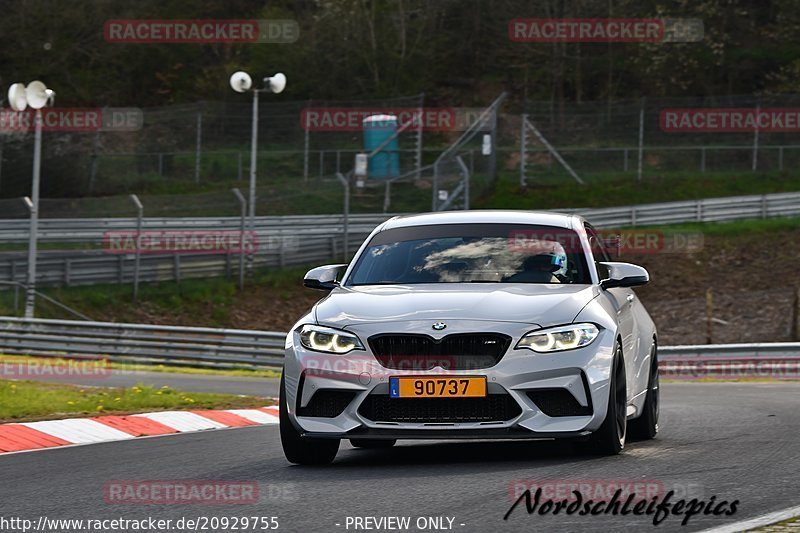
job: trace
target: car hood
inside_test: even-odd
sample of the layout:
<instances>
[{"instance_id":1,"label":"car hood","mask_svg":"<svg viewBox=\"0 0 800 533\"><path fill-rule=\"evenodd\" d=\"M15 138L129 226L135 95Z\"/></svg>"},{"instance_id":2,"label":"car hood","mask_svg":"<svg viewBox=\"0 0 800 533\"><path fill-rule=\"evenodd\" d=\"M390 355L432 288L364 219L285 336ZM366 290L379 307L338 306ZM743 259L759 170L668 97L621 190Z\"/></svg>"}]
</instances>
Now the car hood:
<instances>
[{"instance_id":1,"label":"car hood","mask_svg":"<svg viewBox=\"0 0 800 533\"><path fill-rule=\"evenodd\" d=\"M340 287L335 289L315 307L316 320L320 324L336 327L382 322L400 322L416 320L465 320L517 322L542 326L570 323L585 305L598 295L598 287L590 285L517 284L427 284L423 285L407 285Z\"/></svg>"}]
</instances>

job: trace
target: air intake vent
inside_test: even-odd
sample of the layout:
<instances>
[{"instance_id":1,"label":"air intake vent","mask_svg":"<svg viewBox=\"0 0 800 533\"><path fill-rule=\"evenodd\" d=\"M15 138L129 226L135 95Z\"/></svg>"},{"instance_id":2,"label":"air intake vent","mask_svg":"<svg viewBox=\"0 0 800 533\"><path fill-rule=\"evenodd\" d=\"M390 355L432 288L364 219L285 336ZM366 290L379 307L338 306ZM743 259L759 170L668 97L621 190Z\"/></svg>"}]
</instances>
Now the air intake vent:
<instances>
[{"instance_id":1,"label":"air intake vent","mask_svg":"<svg viewBox=\"0 0 800 533\"><path fill-rule=\"evenodd\" d=\"M499 362L509 347L511 340L509 336L496 333L465 333L448 335L439 340L426 335L412 334L383 334L370 337L368 341L373 352L381 365L390 369L426 371L438 366L446 370L468 370L490 368Z\"/></svg>"}]
</instances>

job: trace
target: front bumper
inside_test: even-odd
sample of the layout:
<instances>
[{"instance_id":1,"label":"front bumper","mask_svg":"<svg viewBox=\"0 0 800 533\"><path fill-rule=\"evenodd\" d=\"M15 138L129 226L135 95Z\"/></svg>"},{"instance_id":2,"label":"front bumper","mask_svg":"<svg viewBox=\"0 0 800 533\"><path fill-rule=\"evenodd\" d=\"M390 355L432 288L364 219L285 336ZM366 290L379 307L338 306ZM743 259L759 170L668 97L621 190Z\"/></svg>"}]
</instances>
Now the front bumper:
<instances>
[{"instance_id":1,"label":"front bumper","mask_svg":"<svg viewBox=\"0 0 800 533\"><path fill-rule=\"evenodd\" d=\"M537 326L522 323L458 321L449 320L447 334L492 331L511 336L512 342L502 359L492 367L478 370L395 370L383 367L371 353L367 338L378 333L429 332L430 324L410 322L361 325L349 328L361 338L367 350L351 352L343 356L310 351L300 344L297 332L291 332L287 338L284 374L289 418L303 435L322 438L442 439L447 438L479 439L558 438L585 436L597 429L605 418L611 366L615 344L615 332L604 329L593 343L585 348L552 354L539 354L526 349L514 350L518 338ZM486 376L487 391L495 403L503 403L503 409L475 402L475 419L470 419L469 409L465 410L462 399L389 399L389 378L395 376ZM388 402L426 402L443 402L426 408L422 403L410 404L408 417L402 409L376 410L373 404L394 407L401 404ZM562 409L554 399L570 405L570 409Z\"/></svg>"}]
</instances>

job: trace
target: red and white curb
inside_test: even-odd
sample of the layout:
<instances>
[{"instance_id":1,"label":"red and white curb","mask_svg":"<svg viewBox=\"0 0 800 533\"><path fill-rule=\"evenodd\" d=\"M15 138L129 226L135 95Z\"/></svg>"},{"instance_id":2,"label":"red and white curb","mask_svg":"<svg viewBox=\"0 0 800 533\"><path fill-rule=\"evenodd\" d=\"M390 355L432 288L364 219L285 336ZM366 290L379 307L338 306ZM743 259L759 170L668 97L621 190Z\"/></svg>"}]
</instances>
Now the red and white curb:
<instances>
[{"instance_id":1,"label":"red and white curb","mask_svg":"<svg viewBox=\"0 0 800 533\"><path fill-rule=\"evenodd\" d=\"M263 408L218 410L168 411L116 416L111 415L86 418L79 418L21 423L0 424L0 454L42 449L62 446L126 440L136 438L209 430L274 424L278 424L278 406L272 406Z\"/></svg>"}]
</instances>

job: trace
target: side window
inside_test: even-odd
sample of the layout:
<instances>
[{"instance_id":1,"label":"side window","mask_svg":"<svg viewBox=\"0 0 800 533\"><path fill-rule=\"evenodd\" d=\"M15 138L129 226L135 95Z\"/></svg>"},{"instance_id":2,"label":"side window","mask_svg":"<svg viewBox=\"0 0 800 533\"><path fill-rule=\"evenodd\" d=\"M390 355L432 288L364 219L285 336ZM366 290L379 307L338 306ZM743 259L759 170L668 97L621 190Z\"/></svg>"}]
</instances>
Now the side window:
<instances>
[{"instance_id":1,"label":"side window","mask_svg":"<svg viewBox=\"0 0 800 533\"><path fill-rule=\"evenodd\" d=\"M587 225L585 227L589 241L591 250L594 257L596 267L598 271L598 275L601 280L608 278L609 274L607 267L598 263L601 261L611 261L611 260L605 248L603 240L599 237L594 229L591 226Z\"/></svg>"}]
</instances>

